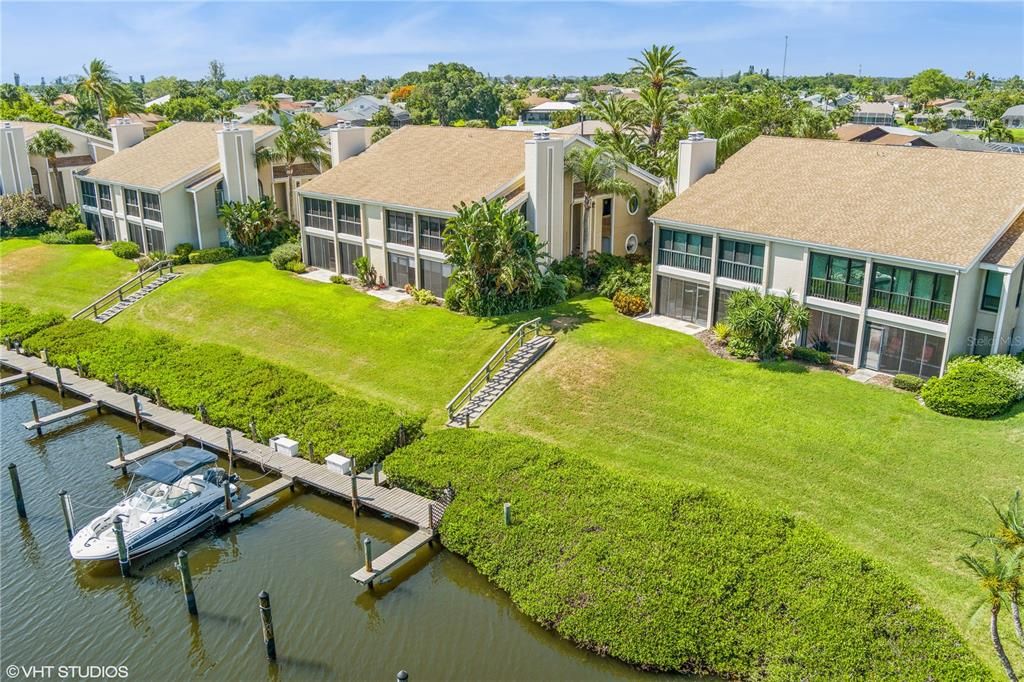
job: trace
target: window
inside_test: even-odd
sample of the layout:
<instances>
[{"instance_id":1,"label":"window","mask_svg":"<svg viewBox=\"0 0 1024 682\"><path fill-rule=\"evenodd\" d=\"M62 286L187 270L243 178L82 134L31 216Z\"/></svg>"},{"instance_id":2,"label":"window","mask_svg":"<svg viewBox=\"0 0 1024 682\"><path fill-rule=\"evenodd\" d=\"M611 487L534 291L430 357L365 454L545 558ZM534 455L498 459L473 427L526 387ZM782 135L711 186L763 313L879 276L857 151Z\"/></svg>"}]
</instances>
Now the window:
<instances>
[{"instance_id":1,"label":"window","mask_svg":"<svg viewBox=\"0 0 1024 682\"><path fill-rule=\"evenodd\" d=\"M333 219L331 213L331 203L326 200L310 198L304 198L304 208L305 224L307 227L333 231Z\"/></svg>"},{"instance_id":2,"label":"window","mask_svg":"<svg viewBox=\"0 0 1024 682\"><path fill-rule=\"evenodd\" d=\"M389 253L388 266L388 277L390 286L399 288L403 288L408 284L415 286L415 269L412 258L394 253Z\"/></svg>"},{"instance_id":3,"label":"window","mask_svg":"<svg viewBox=\"0 0 1024 682\"><path fill-rule=\"evenodd\" d=\"M881 324L868 323L866 330L867 339L864 364L869 369L892 374L905 373L925 377L937 376L940 372L945 340L941 337Z\"/></svg>"},{"instance_id":4,"label":"window","mask_svg":"<svg viewBox=\"0 0 1024 682\"><path fill-rule=\"evenodd\" d=\"M661 229L659 233L659 245L658 264L709 273L711 261L712 240L710 236L669 229Z\"/></svg>"},{"instance_id":5,"label":"window","mask_svg":"<svg viewBox=\"0 0 1024 682\"><path fill-rule=\"evenodd\" d=\"M90 182L81 182L82 200L83 205L87 206L96 207L97 203L95 184Z\"/></svg>"},{"instance_id":6,"label":"window","mask_svg":"<svg viewBox=\"0 0 1024 682\"><path fill-rule=\"evenodd\" d=\"M804 345L829 353L834 359L850 364L855 363L855 353L859 320L856 318L810 309L810 320L806 332Z\"/></svg>"},{"instance_id":7,"label":"window","mask_svg":"<svg viewBox=\"0 0 1024 682\"><path fill-rule=\"evenodd\" d=\"M735 291L719 287L716 288L713 323L723 322L727 318L728 310L728 299Z\"/></svg>"},{"instance_id":8,"label":"window","mask_svg":"<svg viewBox=\"0 0 1024 682\"><path fill-rule=\"evenodd\" d=\"M1002 293L1004 274L993 270L987 270L984 285L981 302L981 309L985 311L994 312L998 312Z\"/></svg>"},{"instance_id":9,"label":"window","mask_svg":"<svg viewBox=\"0 0 1024 682\"><path fill-rule=\"evenodd\" d=\"M145 243L143 237L142 225L136 223L128 222L127 226L128 228L128 239L133 242L143 251L145 251Z\"/></svg>"},{"instance_id":10,"label":"window","mask_svg":"<svg viewBox=\"0 0 1024 682\"><path fill-rule=\"evenodd\" d=\"M353 244L342 241L339 244L341 259L341 273L353 276L357 275L357 271L355 265L355 260L363 255L363 249L361 245Z\"/></svg>"},{"instance_id":11,"label":"window","mask_svg":"<svg viewBox=\"0 0 1024 682\"><path fill-rule=\"evenodd\" d=\"M41 184L38 171L34 167L30 167L30 171L33 190L33 193L37 195L42 195Z\"/></svg>"},{"instance_id":12,"label":"window","mask_svg":"<svg viewBox=\"0 0 1024 682\"><path fill-rule=\"evenodd\" d=\"M354 236L361 236L362 232L360 206L355 204L350 204L338 202L335 206L337 225L337 232Z\"/></svg>"},{"instance_id":13,"label":"window","mask_svg":"<svg viewBox=\"0 0 1024 682\"><path fill-rule=\"evenodd\" d=\"M224 189L224 182L220 180L217 184L214 191L215 206L219 210L225 202Z\"/></svg>"},{"instance_id":14,"label":"window","mask_svg":"<svg viewBox=\"0 0 1024 682\"><path fill-rule=\"evenodd\" d=\"M447 219L437 217L420 215L418 220L419 224L420 238L420 248L442 253L444 249L444 242L443 233L446 226Z\"/></svg>"},{"instance_id":15,"label":"window","mask_svg":"<svg viewBox=\"0 0 1024 682\"><path fill-rule=\"evenodd\" d=\"M84 212L83 216L87 227L94 232L97 236L101 236L101 230L99 216L90 212Z\"/></svg>"},{"instance_id":16,"label":"window","mask_svg":"<svg viewBox=\"0 0 1024 682\"><path fill-rule=\"evenodd\" d=\"M972 354L984 356L993 354L994 335L991 330L976 329L972 346Z\"/></svg>"},{"instance_id":17,"label":"window","mask_svg":"<svg viewBox=\"0 0 1024 682\"><path fill-rule=\"evenodd\" d=\"M99 197L99 207L102 209L112 211L113 207L111 189L109 185L98 185Z\"/></svg>"},{"instance_id":18,"label":"window","mask_svg":"<svg viewBox=\"0 0 1024 682\"><path fill-rule=\"evenodd\" d=\"M865 261L827 254L811 253L808 289L808 295L831 300L859 305L861 301L865 276Z\"/></svg>"},{"instance_id":19,"label":"window","mask_svg":"<svg viewBox=\"0 0 1024 682\"><path fill-rule=\"evenodd\" d=\"M420 262L422 282L423 288L428 289L437 296L443 298L448 287L450 277L452 270L452 266L446 263L423 259Z\"/></svg>"},{"instance_id":20,"label":"window","mask_svg":"<svg viewBox=\"0 0 1024 682\"><path fill-rule=\"evenodd\" d=\"M718 268L718 276L754 283L760 283L763 277L764 245L745 242L728 239L721 239L719 245Z\"/></svg>"},{"instance_id":21,"label":"window","mask_svg":"<svg viewBox=\"0 0 1024 682\"><path fill-rule=\"evenodd\" d=\"M413 228L413 215L409 213L391 211L387 211L387 241L393 243L410 246L414 245Z\"/></svg>"},{"instance_id":22,"label":"window","mask_svg":"<svg viewBox=\"0 0 1024 682\"><path fill-rule=\"evenodd\" d=\"M162 229L147 227L146 230L146 236L149 246L149 250L163 253L167 250L165 248L164 235Z\"/></svg>"},{"instance_id":23,"label":"window","mask_svg":"<svg viewBox=\"0 0 1024 682\"><path fill-rule=\"evenodd\" d=\"M162 222L162 217L160 201L160 197L155 193L142 192L141 194L143 209L143 217L148 220L152 220L158 222Z\"/></svg>"},{"instance_id":24,"label":"window","mask_svg":"<svg viewBox=\"0 0 1024 682\"><path fill-rule=\"evenodd\" d=\"M601 228L601 253L612 253L612 198L603 198L602 203Z\"/></svg>"},{"instance_id":25,"label":"window","mask_svg":"<svg viewBox=\"0 0 1024 682\"><path fill-rule=\"evenodd\" d=\"M335 254L333 240L325 238L307 235L306 240L307 247L306 252L307 262L310 266L335 272L336 266Z\"/></svg>"},{"instance_id":26,"label":"window","mask_svg":"<svg viewBox=\"0 0 1024 682\"><path fill-rule=\"evenodd\" d=\"M703 326L707 324L709 303L709 286L663 276L659 276L657 281L658 287L658 298L657 313Z\"/></svg>"},{"instance_id":27,"label":"window","mask_svg":"<svg viewBox=\"0 0 1024 682\"><path fill-rule=\"evenodd\" d=\"M948 322L954 281L952 276L888 265L880 264L875 266L872 283L870 306L876 309L883 310L920 319L941 322Z\"/></svg>"},{"instance_id":28,"label":"window","mask_svg":"<svg viewBox=\"0 0 1024 682\"><path fill-rule=\"evenodd\" d=\"M638 195L634 194L635 195L631 195L627 203L627 212L631 215L636 215L639 210L640 206L640 200Z\"/></svg>"},{"instance_id":29,"label":"window","mask_svg":"<svg viewBox=\"0 0 1024 682\"><path fill-rule=\"evenodd\" d=\"M141 210L139 202L139 194L137 190L124 189L123 193L126 215L138 217L141 215Z\"/></svg>"},{"instance_id":30,"label":"window","mask_svg":"<svg viewBox=\"0 0 1024 682\"><path fill-rule=\"evenodd\" d=\"M117 241L114 219L108 216L102 216L101 221L102 231L97 233L101 241ZM95 220L96 216L94 215L91 217ZM98 232L94 228L93 232Z\"/></svg>"}]
</instances>

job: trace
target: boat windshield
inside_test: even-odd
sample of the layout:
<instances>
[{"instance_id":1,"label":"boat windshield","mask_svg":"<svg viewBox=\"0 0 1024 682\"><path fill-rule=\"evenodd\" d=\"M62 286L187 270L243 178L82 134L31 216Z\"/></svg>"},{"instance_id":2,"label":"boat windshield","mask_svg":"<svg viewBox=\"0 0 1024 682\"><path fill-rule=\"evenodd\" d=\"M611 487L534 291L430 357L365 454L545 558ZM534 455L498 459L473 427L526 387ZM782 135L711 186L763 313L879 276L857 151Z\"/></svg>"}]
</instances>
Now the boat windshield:
<instances>
[{"instance_id":1,"label":"boat windshield","mask_svg":"<svg viewBox=\"0 0 1024 682\"><path fill-rule=\"evenodd\" d=\"M197 495L201 490L200 486L187 477L179 481L174 486L154 481L143 484L129 500L130 505L136 510L152 513L163 513L175 509Z\"/></svg>"}]
</instances>

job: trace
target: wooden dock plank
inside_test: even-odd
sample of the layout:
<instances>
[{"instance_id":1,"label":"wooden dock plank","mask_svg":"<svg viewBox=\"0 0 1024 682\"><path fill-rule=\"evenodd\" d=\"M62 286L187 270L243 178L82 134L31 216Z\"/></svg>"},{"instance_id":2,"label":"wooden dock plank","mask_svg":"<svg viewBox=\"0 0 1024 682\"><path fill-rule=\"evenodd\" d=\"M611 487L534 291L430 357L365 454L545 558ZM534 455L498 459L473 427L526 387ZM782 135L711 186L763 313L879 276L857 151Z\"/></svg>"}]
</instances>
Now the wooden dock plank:
<instances>
[{"instance_id":1,"label":"wooden dock plank","mask_svg":"<svg viewBox=\"0 0 1024 682\"><path fill-rule=\"evenodd\" d=\"M434 538L434 532L428 529L419 529L407 538L372 560L372 571L367 571L365 566L352 573L351 578L361 584L369 584L383 573L389 570Z\"/></svg>"},{"instance_id":2,"label":"wooden dock plank","mask_svg":"<svg viewBox=\"0 0 1024 682\"><path fill-rule=\"evenodd\" d=\"M175 435L142 448L131 453L125 456L125 462L129 463L133 463L149 457L176 446L184 443L186 439L183 435L177 434ZM118 458L107 462L107 466L111 468L119 468L122 463Z\"/></svg>"},{"instance_id":3,"label":"wooden dock plank","mask_svg":"<svg viewBox=\"0 0 1024 682\"><path fill-rule=\"evenodd\" d=\"M52 424L57 422L95 409L99 404L95 402L89 402L45 416L40 417L38 421L29 421L22 424L25 429L33 429Z\"/></svg>"},{"instance_id":4,"label":"wooden dock plank","mask_svg":"<svg viewBox=\"0 0 1024 682\"><path fill-rule=\"evenodd\" d=\"M0 380L0 386L4 386L14 384L25 380L29 377L27 373L20 373L15 375L4 377Z\"/></svg>"},{"instance_id":5,"label":"wooden dock plank","mask_svg":"<svg viewBox=\"0 0 1024 682\"><path fill-rule=\"evenodd\" d=\"M221 511L218 515L221 521L228 521L244 512L259 503L292 486L294 481L288 478L279 478L255 490L246 497L234 504L233 509L229 511L225 510Z\"/></svg>"}]
</instances>

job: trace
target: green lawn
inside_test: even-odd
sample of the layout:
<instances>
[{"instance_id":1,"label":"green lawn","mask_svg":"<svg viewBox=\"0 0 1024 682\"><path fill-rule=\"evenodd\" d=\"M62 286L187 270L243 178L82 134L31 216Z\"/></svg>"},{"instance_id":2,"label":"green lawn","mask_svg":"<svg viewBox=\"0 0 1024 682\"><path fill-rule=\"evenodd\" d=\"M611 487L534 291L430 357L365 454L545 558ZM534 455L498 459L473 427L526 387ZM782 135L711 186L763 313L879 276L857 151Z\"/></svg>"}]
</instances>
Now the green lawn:
<instances>
[{"instance_id":1,"label":"green lawn","mask_svg":"<svg viewBox=\"0 0 1024 682\"><path fill-rule=\"evenodd\" d=\"M57 310L70 315L113 288L137 270L132 262L118 258L108 251L99 249L91 245L45 245L32 238L7 238L0 241L0 284L3 300L24 304L36 310Z\"/></svg>"}]
</instances>

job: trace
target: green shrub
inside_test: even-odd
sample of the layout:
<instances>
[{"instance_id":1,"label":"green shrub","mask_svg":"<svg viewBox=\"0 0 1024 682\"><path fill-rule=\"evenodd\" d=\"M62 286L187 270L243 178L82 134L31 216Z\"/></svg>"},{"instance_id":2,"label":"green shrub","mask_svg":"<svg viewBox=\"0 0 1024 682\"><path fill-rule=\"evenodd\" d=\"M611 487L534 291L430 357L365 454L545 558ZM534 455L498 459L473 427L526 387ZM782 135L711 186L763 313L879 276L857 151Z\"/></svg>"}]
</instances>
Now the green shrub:
<instances>
[{"instance_id":1,"label":"green shrub","mask_svg":"<svg viewBox=\"0 0 1024 682\"><path fill-rule=\"evenodd\" d=\"M1016 400L1024 399L1024 365L1013 356L1005 355L991 355L981 358L981 364L1004 377L1014 386L1016 393Z\"/></svg>"},{"instance_id":2,"label":"green shrub","mask_svg":"<svg viewBox=\"0 0 1024 682\"><path fill-rule=\"evenodd\" d=\"M41 243L55 245L70 244L72 243L69 237L66 233L59 231L53 230L39 234L38 238ZM90 235L92 234L90 230Z\"/></svg>"},{"instance_id":3,"label":"green shrub","mask_svg":"<svg viewBox=\"0 0 1024 682\"><path fill-rule=\"evenodd\" d=\"M96 237L92 230L85 228L87 229L78 229L67 233L67 237L72 244L94 244Z\"/></svg>"},{"instance_id":4,"label":"green shrub","mask_svg":"<svg viewBox=\"0 0 1024 682\"><path fill-rule=\"evenodd\" d=\"M889 569L836 542L816 526L738 498L694 486L651 481L608 470L548 444L523 437L448 428L391 454L383 465L391 483L431 497L450 481L456 493L439 526L444 546L464 558L508 594L516 605L530 618L584 647L650 670L715 673L731 678L782 680L801 679L988 679L990 672L949 624ZM502 503L511 502L512 526L502 524Z\"/></svg>"},{"instance_id":5,"label":"green shrub","mask_svg":"<svg viewBox=\"0 0 1024 682\"><path fill-rule=\"evenodd\" d=\"M1017 388L1011 381L994 370L977 361L959 361L947 367L947 371L943 376L930 379L922 386L921 393L925 403L929 408L946 415L970 418L988 418L1004 412L1016 400Z\"/></svg>"},{"instance_id":6,"label":"green shrub","mask_svg":"<svg viewBox=\"0 0 1024 682\"><path fill-rule=\"evenodd\" d=\"M598 293L609 298L613 298L620 291L649 300L650 294L651 272L649 264L632 264L622 258L616 257L615 265L601 271L600 278L596 286Z\"/></svg>"},{"instance_id":7,"label":"green shrub","mask_svg":"<svg viewBox=\"0 0 1024 682\"><path fill-rule=\"evenodd\" d=\"M302 261L301 245L297 242L290 242L280 245L272 250L269 257L272 264L277 270L285 270L290 262L298 261Z\"/></svg>"},{"instance_id":8,"label":"green shrub","mask_svg":"<svg viewBox=\"0 0 1024 682\"><path fill-rule=\"evenodd\" d=\"M62 209L56 209L50 212L46 223L54 230L66 233L87 228L83 221L81 212L79 206L75 204L71 204Z\"/></svg>"},{"instance_id":9,"label":"green shrub","mask_svg":"<svg viewBox=\"0 0 1024 682\"><path fill-rule=\"evenodd\" d=\"M184 265L189 263L189 255L193 252L194 248L192 244L187 242L176 245L173 251L172 258L175 265Z\"/></svg>"},{"instance_id":10,"label":"green shrub","mask_svg":"<svg viewBox=\"0 0 1024 682\"><path fill-rule=\"evenodd\" d=\"M215 247L213 248L197 250L190 253L188 257L191 264L207 264L223 262L233 257L235 253L233 249L229 247Z\"/></svg>"},{"instance_id":11,"label":"green shrub","mask_svg":"<svg viewBox=\"0 0 1024 682\"><path fill-rule=\"evenodd\" d=\"M897 374L893 379L892 385L896 388L916 393L920 391L926 381L919 376L907 374Z\"/></svg>"},{"instance_id":12,"label":"green shrub","mask_svg":"<svg viewBox=\"0 0 1024 682\"><path fill-rule=\"evenodd\" d=\"M48 216L53 210L52 204L45 198L30 191L19 194L0 194L0 236L29 236L38 234L46 229Z\"/></svg>"},{"instance_id":13,"label":"green shrub","mask_svg":"<svg viewBox=\"0 0 1024 682\"><path fill-rule=\"evenodd\" d=\"M802 346L794 346L791 351L792 358L798 360L824 366L832 364L832 358L829 353Z\"/></svg>"},{"instance_id":14,"label":"green shrub","mask_svg":"<svg viewBox=\"0 0 1024 682\"><path fill-rule=\"evenodd\" d=\"M376 285L377 281L377 274L375 269L372 265L370 259L366 256L361 256L355 259L354 263L357 273L358 280L365 287L372 287Z\"/></svg>"},{"instance_id":15,"label":"green shrub","mask_svg":"<svg viewBox=\"0 0 1024 682\"><path fill-rule=\"evenodd\" d=\"M300 260L295 260L297 261L292 261L287 264L285 269L293 273L300 274L305 273L307 269L306 265Z\"/></svg>"},{"instance_id":16,"label":"green shrub","mask_svg":"<svg viewBox=\"0 0 1024 682\"><path fill-rule=\"evenodd\" d=\"M13 341L21 341L43 329L63 322L65 318L63 314L56 312L49 312L33 313L26 307L12 303L0 302L0 338L9 339Z\"/></svg>"},{"instance_id":17,"label":"green shrub","mask_svg":"<svg viewBox=\"0 0 1024 682\"><path fill-rule=\"evenodd\" d=\"M713 325L712 332L716 340L720 343L726 343L731 335L731 329L726 321L719 321Z\"/></svg>"},{"instance_id":18,"label":"green shrub","mask_svg":"<svg viewBox=\"0 0 1024 682\"><path fill-rule=\"evenodd\" d=\"M193 413L201 402L205 406L214 425L248 431L249 418L253 418L263 438L283 432L303 443L302 454L306 456L308 443L314 444L314 458L320 462L328 453L341 452L354 457L361 469L393 451L403 431L407 440L420 435L424 417L401 414L380 403L337 392L309 375L246 355L225 345L188 343L167 335L126 328L115 329L81 319L49 327L25 339L25 351L35 353L45 347L54 363L72 367L79 356L88 376L112 384L115 371L129 391L151 396L158 387L163 403L171 408Z\"/></svg>"},{"instance_id":19,"label":"green shrub","mask_svg":"<svg viewBox=\"0 0 1024 682\"><path fill-rule=\"evenodd\" d=\"M422 305L433 305L437 304L437 298L431 290L427 289L422 289L418 288L408 283L404 288L405 292L412 297L415 302Z\"/></svg>"},{"instance_id":20,"label":"green shrub","mask_svg":"<svg viewBox=\"0 0 1024 682\"><path fill-rule=\"evenodd\" d=\"M581 283L585 281L586 275L586 263L582 257L578 256L569 256L560 261L553 261L550 266L549 269L557 274L561 274L570 277L574 277L580 280Z\"/></svg>"},{"instance_id":21,"label":"green shrub","mask_svg":"<svg viewBox=\"0 0 1024 682\"><path fill-rule=\"evenodd\" d=\"M139 257L140 251L138 245L130 241L116 241L111 244L110 249L113 254L119 258L132 260Z\"/></svg>"},{"instance_id":22,"label":"green shrub","mask_svg":"<svg viewBox=\"0 0 1024 682\"><path fill-rule=\"evenodd\" d=\"M331 283L338 284L347 284L347 280L344 276L335 274L337 275L331 275L330 279Z\"/></svg>"},{"instance_id":23,"label":"green shrub","mask_svg":"<svg viewBox=\"0 0 1024 682\"><path fill-rule=\"evenodd\" d=\"M571 298L581 294L584 290L583 280L579 277L575 275L568 275L566 278L566 292L568 297Z\"/></svg>"},{"instance_id":24,"label":"green shrub","mask_svg":"<svg viewBox=\"0 0 1024 682\"><path fill-rule=\"evenodd\" d=\"M642 314L648 311L649 307L647 299L640 296L630 294L624 291L618 291L613 297L612 302L615 309L621 314L632 317Z\"/></svg>"},{"instance_id":25,"label":"green shrub","mask_svg":"<svg viewBox=\"0 0 1024 682\"><path fill-rule=\"evenodd\" d=\"M730 333L726 348L730 354L737 358L744 359L751 358L756 355L756 350L752 342L745 337Z\"/></svg>"}]
</instances>

